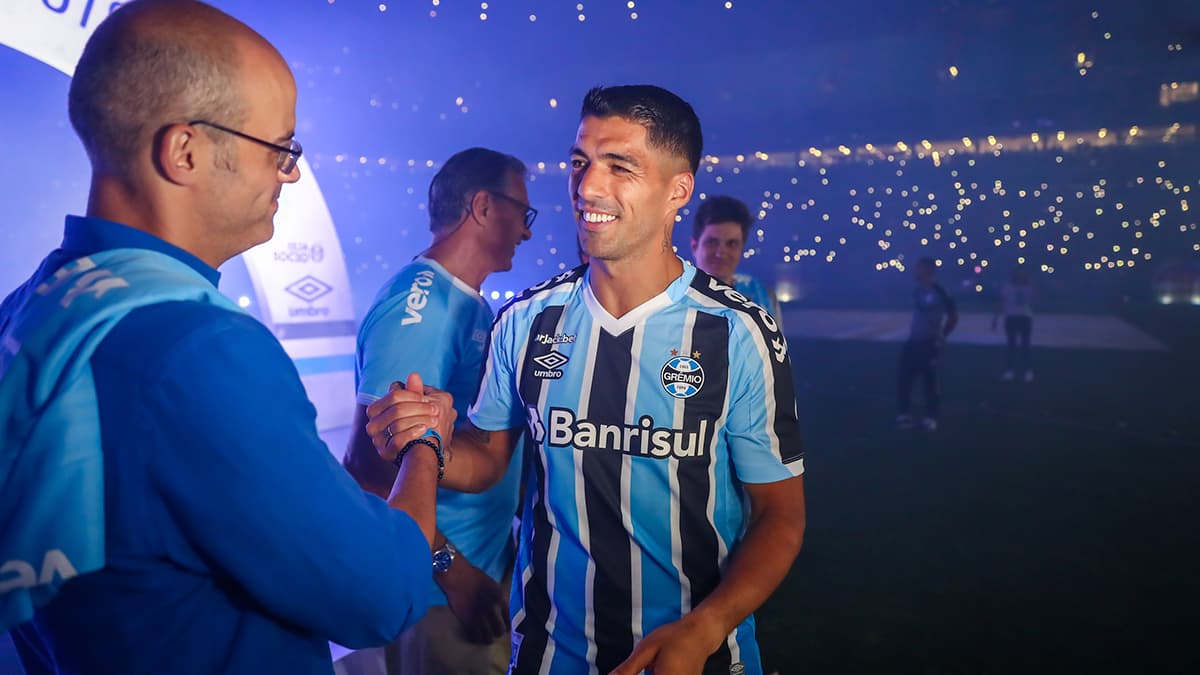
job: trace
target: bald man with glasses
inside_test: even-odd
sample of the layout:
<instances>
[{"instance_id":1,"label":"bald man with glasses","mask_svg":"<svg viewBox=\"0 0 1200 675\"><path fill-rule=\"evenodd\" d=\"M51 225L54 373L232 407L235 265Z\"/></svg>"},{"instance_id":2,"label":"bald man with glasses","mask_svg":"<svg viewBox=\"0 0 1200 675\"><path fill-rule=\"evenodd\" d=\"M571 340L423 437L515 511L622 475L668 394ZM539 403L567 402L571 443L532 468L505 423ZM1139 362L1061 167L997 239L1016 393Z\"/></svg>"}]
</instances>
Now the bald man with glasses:
<instances>
[{"instance_id":1,"label":"bald man with glasses","mask_svg":"<svg viewBox=\"0 0 1200 675\"><path fill-rule=\"evenodd\" d=\"M69 115L92 163L87 215L67 217L63 242L0 307L0 559L0 632L10 631L27 673L248 673L331 674L330 640L355 649L388 643L425 614L434 525L438 463L433 452L412 452L384 499L365 493L343 469L317 435L315 413L292 362L268 329L217 292L218 266L272 236L281 188L299 179L300 144L294 140L296 87L285 60L264 38L230 16L194 0L133 0L115 11L89 39L70 86Z\"/></svg>"}]
</instances>

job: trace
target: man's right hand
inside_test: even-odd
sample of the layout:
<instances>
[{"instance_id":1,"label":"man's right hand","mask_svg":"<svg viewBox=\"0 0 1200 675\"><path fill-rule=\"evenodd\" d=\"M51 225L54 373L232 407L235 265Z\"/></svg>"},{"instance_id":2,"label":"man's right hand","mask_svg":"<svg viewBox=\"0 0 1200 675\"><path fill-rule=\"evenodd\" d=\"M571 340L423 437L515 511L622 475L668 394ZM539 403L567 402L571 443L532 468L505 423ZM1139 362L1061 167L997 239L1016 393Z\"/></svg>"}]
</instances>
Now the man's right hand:
<instances>
[{"instance_id":1,"label":"man's right hand","mask_svg":"<svg viewBox=\"0 0 1200 675\"><path fill-rule=\"evenodd\" d=\"M457 414L454 409L451 394L423 385L420 375L414 372L410 374L405 385L395 381L387 394L367 407L366 431L379 455L390 462L412 441L422 437L429 429L435 429L442 437L444 446L448 446Z\"/></svg>"},{"instance_id":2,"label":"man's right hand","mask_svg":"<svg viewBox=\"0 0 1200 675\"><path fill-rule=\"evenodd\" d=\"M435 578L447 597L449 607L463 625L466 639L477 644L489 644L509 631L509 607L503 587L463 557L457 558L445 573Z\"/></svg>"}]
</instances>

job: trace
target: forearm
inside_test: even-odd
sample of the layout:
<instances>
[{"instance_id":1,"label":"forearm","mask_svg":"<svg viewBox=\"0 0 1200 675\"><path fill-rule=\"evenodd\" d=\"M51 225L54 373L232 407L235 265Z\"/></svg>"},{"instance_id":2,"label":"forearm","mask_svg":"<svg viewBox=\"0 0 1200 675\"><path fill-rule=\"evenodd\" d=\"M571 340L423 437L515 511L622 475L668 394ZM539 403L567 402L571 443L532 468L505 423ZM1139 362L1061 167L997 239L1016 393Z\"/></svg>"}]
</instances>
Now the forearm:
<instances>
[{"instance_id":1,"label":"forearm","mask_svg":"<svg viewBox=\"0 0 1200 675\"><path fill-rule=\"evenodd\" d=\"M713 631L711 635L722 638L728 635L748 616L761 606L785 578L801 548L805 524L803 514L797 520L784 513L764 515L751 524L745 537L734 552L721 581L714 591L687 616Z\"/></svg>"},{"instance_id":2,"label":"forearm","mask_svg":"<svg viewBox=\"0 0 1200 675\"><path fill-rule=\"evenodd\" d=\"M474 493L482 492L492 487L502 478L507 468L508 460L511 456L511 448L500 454L494 444L508 443L507 438L500 438L508 432L492 432L478 429L468 422L457 427L446 455L446 468L442 487L463 492Z\"/></svg>"},{"instance_id":3,"label":"forearm","mask_svg":"<svg viewBox=\"0 0 1200 675\"><path fill-rule=\"evenodd\" d=\"M397 471L395 465L379 456L365 428L368 420L365 406L357 405L350 435L341 463L363 490L387 500L396 481Z\"/></svg>"},{"instance_id":4,"label":"forearm","mask_svg":"<svg viewBox=\"0 0 1200 675\"><path fill-rule=\"evenodd\" d=\"M436 532L436 492L438 484L438 462L436 452L422 444L417 444L406 453L387 501L389 506L407 513L418 525L432 550Z\"/></svg>"}]
</instances>

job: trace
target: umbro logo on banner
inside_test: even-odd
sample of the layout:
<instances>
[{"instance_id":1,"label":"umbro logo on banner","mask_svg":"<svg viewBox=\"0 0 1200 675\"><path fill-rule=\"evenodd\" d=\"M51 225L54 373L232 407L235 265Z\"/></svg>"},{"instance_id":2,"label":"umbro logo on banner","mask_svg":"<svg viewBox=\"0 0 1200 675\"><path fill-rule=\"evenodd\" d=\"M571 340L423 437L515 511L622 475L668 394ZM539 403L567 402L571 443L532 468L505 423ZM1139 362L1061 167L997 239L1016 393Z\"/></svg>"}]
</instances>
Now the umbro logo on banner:
<instances>
[{"instance_id":1,"label":"umbro logo on banner","mask_svg":"<svg viewBox=\"0 0 1200 675\"><path fill-rule=\"evenodd\" d=\"M333 288L328 284L310 275L306 275L285 287L284 290L295 297L304 301L310 303L332 292Z\"/></svg>"}]
</instances>

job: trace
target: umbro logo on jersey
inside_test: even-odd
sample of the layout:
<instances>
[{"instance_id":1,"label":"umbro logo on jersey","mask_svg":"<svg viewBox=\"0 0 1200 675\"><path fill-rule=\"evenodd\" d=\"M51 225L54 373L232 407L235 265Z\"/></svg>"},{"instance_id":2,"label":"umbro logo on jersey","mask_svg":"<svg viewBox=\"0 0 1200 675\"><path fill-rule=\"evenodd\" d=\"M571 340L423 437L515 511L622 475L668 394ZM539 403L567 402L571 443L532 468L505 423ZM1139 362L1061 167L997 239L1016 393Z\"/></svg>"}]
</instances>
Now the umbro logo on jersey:
<instances>
[{"instance_id":1,"label":"umbro logo on jersey","mask_svg":"<svg viewBox=\"0 0 1200 675\"><path fill-rule=\"evenodd\" d=\"M661 371L661 382L668 394L679 399L687 399L698 393L704 384L704 372L702 367L695 359L685 356L675 356L664 365Z\"/></svg>"},{"instance_id":2,"label":"umbro logo on jersey","mask_svg":"<svg viewBox=\"0 0 1200 675\"><path fill-rule=\"evenodd\" d=\"M530 359L541 368L533 371L534 376L543 379L560 379L563 375L561 367L569 361L569 357L557 351L551 351L547 353Z\"/></svg>"}]
</instances>

